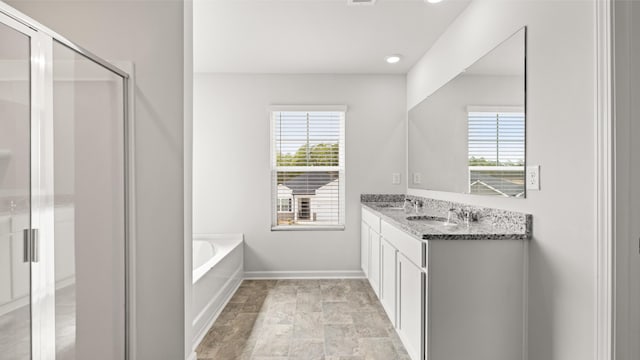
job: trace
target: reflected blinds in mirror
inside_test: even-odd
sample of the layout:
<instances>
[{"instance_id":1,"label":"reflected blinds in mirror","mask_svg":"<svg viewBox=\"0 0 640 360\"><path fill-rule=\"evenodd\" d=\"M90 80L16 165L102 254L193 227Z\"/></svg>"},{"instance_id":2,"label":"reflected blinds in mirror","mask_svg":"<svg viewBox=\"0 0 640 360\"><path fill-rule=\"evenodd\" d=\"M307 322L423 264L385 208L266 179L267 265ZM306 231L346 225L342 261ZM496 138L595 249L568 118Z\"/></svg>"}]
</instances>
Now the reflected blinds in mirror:
<instances>
[{"instance_id":1,"label":"reflected blinds in mirror","mask_svg":"<svg viewBox=\"0 0 640 360\"><path fill-rule=\"evenodd\" d=\"M525 167L525 117L524 112L470 111L468 117L469 192L473 194L498 195L509 197L523 197L525 192L524 175Z\"/></svg>"},{"instance_id":2,"label":"reflected blinds in mirror","mask_svg":"<svg viewBox=\"0 0 640 360\"><path fill-rule=\"evenodd\" d=\"M331 227L344 225L344 125L345 115L344 111L272 111L272 224L273 228Z\"/></svg>"}]
</instances>

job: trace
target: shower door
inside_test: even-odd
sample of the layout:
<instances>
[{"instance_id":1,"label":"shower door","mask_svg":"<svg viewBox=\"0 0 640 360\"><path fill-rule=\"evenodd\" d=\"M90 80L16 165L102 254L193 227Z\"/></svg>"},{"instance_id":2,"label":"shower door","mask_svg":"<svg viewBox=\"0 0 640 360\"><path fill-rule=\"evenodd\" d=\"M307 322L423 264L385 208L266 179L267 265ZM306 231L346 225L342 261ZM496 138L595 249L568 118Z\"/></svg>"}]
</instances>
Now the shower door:
<instances>
[{"instance_id":1,"label":"shower door","mask_svg":"<svg viewBox=\"0 0 640 360\"><path fill-rule=\"evenodd\" d=\"M0 74L2 78L0 82L0 359L28 359L31 353L31 300L30 277L29 244L25 242L25 230L30 228L31 213L30 180L30 142L31 100L30 90L31 72L31 40L32 32L16 23L10 21L0 22Z\"/></svg>"},{"instance_id":2,"label":"shower door","mask_svg":"<svg viewBox=\"0 0 640 360\"><path fill-rule=\"evenodd\" d=\"M126 359L126 170L126 97L127 75L29 19L0 3L0 360L79 360Z\"/></svg>"},{"instance_id":3,"label":"shower door","mask_svg":"<svg viewBox=\"0 0 640 360\"><path fill-rule=\"evenodd\" d=\"M57 360L120 359L124 358L125 298L125 262L124 127L123 78L98 64L64 44L54 40L52 46L52 82L53 164L52 173L54 202L53 213L55 246L53 254L55 265L55 339Z\"/></svg>"}]
</instances>

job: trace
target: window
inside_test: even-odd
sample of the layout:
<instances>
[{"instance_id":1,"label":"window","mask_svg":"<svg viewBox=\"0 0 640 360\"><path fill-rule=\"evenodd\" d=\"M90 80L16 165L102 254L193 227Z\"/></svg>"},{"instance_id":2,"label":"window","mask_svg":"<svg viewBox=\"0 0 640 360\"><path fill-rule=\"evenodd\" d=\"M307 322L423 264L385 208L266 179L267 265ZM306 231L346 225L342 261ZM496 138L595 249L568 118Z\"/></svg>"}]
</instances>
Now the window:
<instances>
[{"instance_id":1,"label":"window","mask_svg":"<svg viewBox=\"0 0 640 360\"><path fill-rule=\"evenodd\" d=\"M345 221L345 159L344 150L345 114L346 108L337 106L304 108L279 106L273 108L271 113L272 133L272 230L318 229L343 229Z\"/></svg>"},{"instance_id":2,"label":"window","mask_svg":"<svg viewBox=\"0 0 640 360\"><path fill-rule=\"evenodd\" d=\"M292 199L290 198L278 198L277 211L280 212L292 212L292 206L291 208L292 203Z\"/></svg>"},{"instance_id":3,"label":"window","mask_svg":"<svg viewBox=\"0 0 640 360\"><path fill-rule=\"evenodd\" d=\"M517 111L468 111L468 120L469 191L473 194L497 195L508 197L523 197L525 192L525 114L521 109Z\"/></svg>"}]
</instances>

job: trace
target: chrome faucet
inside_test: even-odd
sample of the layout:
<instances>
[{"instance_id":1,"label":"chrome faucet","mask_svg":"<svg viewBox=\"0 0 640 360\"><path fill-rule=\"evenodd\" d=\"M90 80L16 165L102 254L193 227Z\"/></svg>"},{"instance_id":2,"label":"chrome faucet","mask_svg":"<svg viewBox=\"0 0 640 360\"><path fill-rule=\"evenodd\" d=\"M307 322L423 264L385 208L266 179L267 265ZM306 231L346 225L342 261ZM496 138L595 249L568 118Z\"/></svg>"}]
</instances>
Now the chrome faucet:
<instances>
[{"instance_id":1,"label":"chrome faucet","mask_svg":"<svg viewBox=\"0 0 640 360\"><path fill-rule=\"evenodd\" d=\"M421 213L424 206L424 202L421 200L417 200L417 199L413 201L413 204L415 213L419 215Z\"/></svg>"},{"instance_id":2,"label":"chrome faucet","mask_svg":"<svg viewBox=\"0 0 640 360\"><path fill-rule=\"evenodd\" d=\"M418 200L418 199L413 200L409 198L405 198L404 206L403 206L405 213L409 214L413 211L415 214L420 215L424 206L424 202L422 200Z\"/></svg>"},{"instance_id":3,"label":"chrome faucet","mask_svg":"<svg viewBox=\"0 0 640 360\"><path fill-rule=\"evenodd\" d=\"M448 211L451 213L454 213L458 218L459 219L463 221L466 226L470 226L471 221L472 222L477 222L479 217L479 212L475 211L468 207L463 208L455 209L457 208L452 208Z\"/></svg>"}]
</instances>

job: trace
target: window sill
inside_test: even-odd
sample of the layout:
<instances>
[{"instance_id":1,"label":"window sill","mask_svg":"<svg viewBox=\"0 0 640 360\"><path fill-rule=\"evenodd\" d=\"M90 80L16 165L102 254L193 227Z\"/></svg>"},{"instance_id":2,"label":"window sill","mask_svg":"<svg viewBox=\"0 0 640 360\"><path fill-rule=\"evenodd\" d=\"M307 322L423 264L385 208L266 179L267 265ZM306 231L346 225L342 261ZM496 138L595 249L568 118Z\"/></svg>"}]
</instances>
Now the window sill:
<instances>
[{"instance_id":1,"label":"window sill","mask_svg":"<svg viewBox=\"0 0 640 360\"><path fill-rule=\"evenodd\" d=\"M272 226L270 231L345 231L345 225L332 225L308 226L302 225L298 226L294 225L290 225L288 226Z\"/></svg>"}]
</instances>

